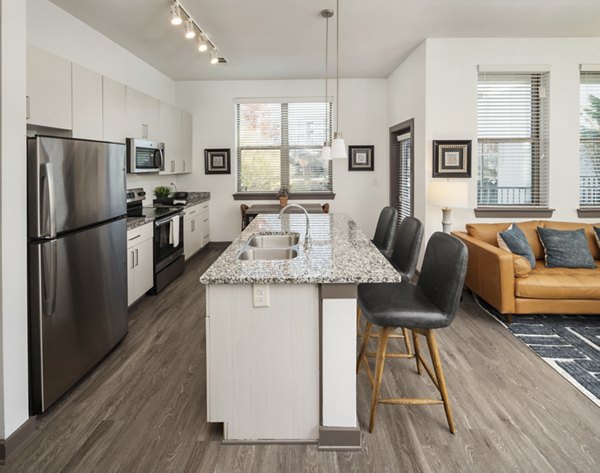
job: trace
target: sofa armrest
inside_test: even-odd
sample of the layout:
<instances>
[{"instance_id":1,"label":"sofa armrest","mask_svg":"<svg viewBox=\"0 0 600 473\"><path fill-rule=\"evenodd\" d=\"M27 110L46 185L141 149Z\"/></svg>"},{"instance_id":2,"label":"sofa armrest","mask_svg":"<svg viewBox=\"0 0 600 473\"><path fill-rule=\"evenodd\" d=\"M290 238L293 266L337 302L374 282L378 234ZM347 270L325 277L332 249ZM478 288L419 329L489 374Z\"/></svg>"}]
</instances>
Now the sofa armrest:
<instances>
[{"instance_id":1,"label":"sofa armrest","mask_svg":"<svg viewBox=\"0 0 600 473\"><path fill-rule=\"evenodd\" d=\"M481 297L503 314L513 314L515 310L515 278L512 253L473 237L464 232L452 232L455 236L464 242L468 249L469 259L465 284L470 290Z\"/></svg>"}]
</instances>

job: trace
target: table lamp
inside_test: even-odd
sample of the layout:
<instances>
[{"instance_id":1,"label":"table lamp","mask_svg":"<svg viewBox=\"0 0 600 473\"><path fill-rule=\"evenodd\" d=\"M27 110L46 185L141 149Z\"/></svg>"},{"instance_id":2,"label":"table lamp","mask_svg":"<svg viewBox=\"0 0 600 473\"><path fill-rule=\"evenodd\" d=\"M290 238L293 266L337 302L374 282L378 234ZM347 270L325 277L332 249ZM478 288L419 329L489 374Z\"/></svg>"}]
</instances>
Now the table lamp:
<instances>
[{"instance_id":1,"label":"table lamp","mask_svg":"<svg viewBox=\"0 0 600 473\"><path fill-rule=\"evenodd\" d=\"M451 227L451 215L452 209L459 208L468 208L468 182L464 181L448 180L432 180L429 186L428 199L430 204L442 207L443 217L442 224L444 233L450 233Z\"/></svg>"}]
</instances>

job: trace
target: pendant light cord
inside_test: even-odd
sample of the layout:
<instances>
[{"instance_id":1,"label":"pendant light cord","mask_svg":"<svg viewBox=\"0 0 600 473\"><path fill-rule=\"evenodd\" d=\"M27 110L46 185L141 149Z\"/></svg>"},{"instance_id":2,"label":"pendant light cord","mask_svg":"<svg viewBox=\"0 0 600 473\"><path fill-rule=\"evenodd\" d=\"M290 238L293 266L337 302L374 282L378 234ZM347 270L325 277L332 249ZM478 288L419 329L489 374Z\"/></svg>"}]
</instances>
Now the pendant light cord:
<instances>
[{"instance_id":1,"label":"pendant light cord","mask_svg":"<svg viewBox=\"0 0 600 473\"><path fill-rule=\"evenodd\" d=\"M339 110L340 95L339 88L339 25L340 13L339 0L337 0L336 5L336 67L336 95L337 93L336 102L336 132L339 132L339 123L340 119Z\"/></svg>"},{"instance_id":2,"label":"pendant light cord","mask_svg":"<svg viewBox=\"0 0 600 473\"><path fill-rule=\"evenodd\" d=\"M328 53L328 49L329 27L329 17L326 17L326 41L325 64L325 106L326 104L325 111L325 118L326 128L327 130L328 115L329 117L328 110ZM330 139L330 136L326 136L325 144L329 143Z\"/></svg>"}]
</instances>

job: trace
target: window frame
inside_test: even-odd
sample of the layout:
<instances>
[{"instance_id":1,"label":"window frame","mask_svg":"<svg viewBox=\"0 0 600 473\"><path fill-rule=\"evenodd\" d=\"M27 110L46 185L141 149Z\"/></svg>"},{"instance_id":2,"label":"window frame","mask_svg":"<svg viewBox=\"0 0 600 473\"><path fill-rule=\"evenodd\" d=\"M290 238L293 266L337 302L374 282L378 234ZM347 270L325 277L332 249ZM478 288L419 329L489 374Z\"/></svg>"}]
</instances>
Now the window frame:
<instances>
[{"instance_id":1,"label":"window frame","mask_svg":"<svg viewBox=\"0 0 600 473\"><path fill-rule=\"evenodd\" d=\"M474 210L476 217L485 218L537 217L542 218L548 218L552 216L554 209L549 209L549 190L546 197L546 201L542 201L543 196L540 191L543 186L549 187L549 163L544 164L548 167L543 173L541 159L544 154L547 161L549 157L549 137L542 136L543 128L549 129L549 97L547 97L545 106L535 97L539 97L539 89L543 80L549 86L549 71L526 72L514 71L480 71L477 80L478 96L477 111L478 115L477 126L478 173L477 184L477 206ZM480 136L479 107L479 87L484 75L490 78L497 76L500 82L502 76L511 76L528 75L532 77L530 85L532 90L531 101L531 134L527 137L518 136L518 131L511 137L506 136L498 137L484 137ZM531 188L532 199L539 199L531 204L520 203L516 204L482 204L480 200L481 179L483 170L482 161L482 146L490 143L494 144L523 143L529 143L531 147L531 154L536 157L537 161L531 160ZM532 78L537 74L547 76L536 81ZM546 120L545 124L541 120ZM546 178L546 182L541 181Z\"/></svg>"},{"instance_id":2,"label":"window frame","mask_svg":"<svg viewBox=\"0 0 600 473\"><path fill-rule=\"evenodd\" d=\"M241 155L243 150L280 150L280 187L290 188L290 150L296 150L309 149L320 150L323 145L311 145L305 146L289 144L289 117L288 108L290 103L318 103L324 100L308 98L300 100L269 99L263 100L241 100L235 102L236 135L235 139L236 159L236 191L233 195L234 200L277 200L277 191L240 191L241 165ZM281 146L239 146L239 125L240 104L276 103L281 105ZM333 167L331 159L328 164L328 180L329 190L294 192L288 192L288 198L296 200L331 200L336 198L333 189ZM329 97L326 101L328 107L327 112L327 128L326 133L331 143L332 129L332 116L333 104Z\"/></svg>"},{"instance_id":3,"label":"window frame","mask_svg":"<svg viewBox=\"0 0 600 473\"><path fill-rule=\"evenodd\" d=\"M583 104L581 99L582 95L582 89L584 85L584 79L586 75L597 76L596 83L600 91L600 67L597 66L589 68L583 65L580 67L579 88L579 95L580 99L579 104L579 114L580 118L579 127L579 188L578 207L577 211L580 218L600 218L600 198L597 203L590 205L585 205L582 201L582 180L584 176L582 174L582 145L585 143L596 143L600 148L600 135L596 138L585 137L582 133L581 122L581 116L584 111ZM598 97L600 99L600 93Z\"/></svg>"}]
</instances>

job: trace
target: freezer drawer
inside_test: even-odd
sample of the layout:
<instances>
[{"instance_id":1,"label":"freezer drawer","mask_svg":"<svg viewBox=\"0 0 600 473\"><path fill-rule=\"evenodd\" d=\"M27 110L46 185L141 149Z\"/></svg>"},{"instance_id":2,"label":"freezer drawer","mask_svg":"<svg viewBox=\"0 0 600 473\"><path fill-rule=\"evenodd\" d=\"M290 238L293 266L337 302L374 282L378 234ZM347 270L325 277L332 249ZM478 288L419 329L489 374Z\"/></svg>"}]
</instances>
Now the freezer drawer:
<instances>
[{"instance_id":1,"label":"freezer drawer","mask_svg":"<svg viewBox=\"0 0 600 473\"><path fill-rule=\"evenodd\" d=\"M41 243L30 243L29 247L31 376L32 406L34 413L41 413L101 360L127 333L128 324L127 303L127 265L126 219L121 219Z\"/></svg>"}]
</instances>

